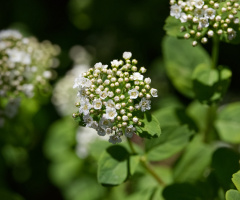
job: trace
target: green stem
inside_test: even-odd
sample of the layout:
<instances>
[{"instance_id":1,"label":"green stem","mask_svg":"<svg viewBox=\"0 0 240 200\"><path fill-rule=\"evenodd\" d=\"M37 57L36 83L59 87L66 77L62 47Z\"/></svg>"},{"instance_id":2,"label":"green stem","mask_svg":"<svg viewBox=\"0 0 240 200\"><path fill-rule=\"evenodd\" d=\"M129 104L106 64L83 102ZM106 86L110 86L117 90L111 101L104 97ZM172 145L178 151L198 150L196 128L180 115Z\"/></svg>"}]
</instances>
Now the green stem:
<instances>
[{"instance_id":1,"label":"green stem","mask_svg":"<svg viewBox=\"0 0 240 200\"><path fill-rule=\"evenodd\" d=\"M208 142L208 140L212 137L209 137L211 132L213 128L213 124L215 119L216 113L216 105L212 104L214 105L210 105L207 112L206 121L206 127L204 131L204 135L203 140L204 142ZM218 36L214 36L213 38L212 55L212 69L216 69L218 64L219 52L219 40Z\"/></svg>"},{"instance_id":2,"label":"green stem","mask_svg":"<svg viewBox=\"0 0 240 200\"><path fill-rule=\"evenodd\" d=\"M165 186L165 184L162 180L156 173L152 168L149 163L148 163L146 158L145 156L141 156L140 159L140 161L142 165L153 177L160 185ZM130 148L132 152L132 154L137 154L134 148L131 140L129 139L131 138L127 138L128 143Z\"/></svg>"},{"instance_id":3,"label":"green stem","mask_svg":"<svg viewBox=\"0 0 240 200\"><path fill-rule=\"evenodd\" d=\"M212 55L212 67L213 69L217 67L219 54L219 38L216 36L214 36L213 39Z\"/></svg>"},{"instance_id":4,"label":"green stem","mask_svg":"<svg viewBox=\"0 0 240 200\"><path fill-rule=\"evenodd\" d=\"M155 171L154 171L150 165L147 161L145 156L142 156L140 159L140 161L142 165L152 176L161 186L165 186L165 184Z\"/></svg>"},{"instance_id":5,"label":"green stem","mask_svg":"<svg viewBox=\"0 0 240 200\"><path fill-rule=\"evenodd\" d=\"M133 146L132 142L130 138L127 138L128 143L130 148L132 152L132 154L137 154Z\"/></svg>"},{"instance_id":6,"label":"green stem","mask_svg":"<svg viewBox=\"0 0 240 200\"><path fill-rule=\"evenodd\" d=\"M203 140L206 143L213 138L209 137L213 130L213 125L215 120L216 114L216 105L214 104L210 106L209 107L207 111L206 122L206 126L204 131Z\"/></svg>"}]
</instances>

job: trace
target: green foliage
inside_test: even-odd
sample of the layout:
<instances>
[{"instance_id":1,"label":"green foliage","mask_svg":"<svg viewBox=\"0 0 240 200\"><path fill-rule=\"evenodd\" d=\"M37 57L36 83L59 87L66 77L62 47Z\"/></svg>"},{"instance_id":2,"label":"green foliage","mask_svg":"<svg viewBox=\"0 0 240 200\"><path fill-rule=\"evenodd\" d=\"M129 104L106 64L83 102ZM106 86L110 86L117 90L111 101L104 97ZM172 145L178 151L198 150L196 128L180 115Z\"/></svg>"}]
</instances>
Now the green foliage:
<instances>
[{"instance_id":1,"label":"green foliage","mask_svg":"<svg viewBox=\"0 0 240 200\"><path fill-rule=\"evenodd\" d=\"M106 149L101 156L98 163L98 182L102 184L115 185L121 184L122 183L127 179L128 173L128 168L129 154L127 150L123 147L119 145L115 145L117 146L112 146Z\"/></svg>"},{"instance_id":2,"label":"green foliage","mask_svg":"<svg viewBox=\"0 0 240 200\"><path fill-rule=\"evenodd\" d=\"M169 16L166 20L165 22L164 29L166 31L167 35L177 37L183 37L185 33L184 31L181 31L181 27L187 27L187 23L181 23L181 21L180 20L175 18L176 17Z\"/></svg>"},{"instance_id":3,"label":"green foliage","mask_svg":"<svg viewBox=\"0 0 240 200\"><path fill-rule=\"evenodd\" d=\"M206 169L210 164L212 152L213 150L211 146L203 143L201 137L197 136L196 136L186 149L181 158L174 168L173 173L174 180L177 182L187 182L185 181L191 182L195 181L204 176L203 175L203 174Z\"/></svg>"},{"instance_id":4,"label":"green foliage","mask_svg":"<svg viewBox=\"0 0 240 200\"><path fill-rule=\"evenodd\" d=\"M230 70L226 68L220 67L217 69L210 69L208 65L204 64L199 64L195 69L192 76L193 82L193 89L195 96L195 98L199 100L201 103L210 104L217 102L222 99L222 98L226 91L228 87L230 82L231 74L232 74Z\"/></svg>"},{"instance_id":5,"label":"green foliage","mask_svg":"<svg viewBox=\"0 0 240 200\"><path fill-rule=\"evenodd\" d=\"M196 67L201 64L204 64L210 68L211 64L210 58L205 50L200 46L192 48L191 41L187 40L178 40L177 38L168 36L164 38L163 43L163 47L165 66L167 70L167 73L170 79L177 90L186 96L193 98L194 96L192 80L192 75Z\"/></svg>"},{"instance_id":6,"label":"green foliage","mask_svg":"<svg viewBox=\"0 0 240 200\"><path fill-rule=\"evenodd\" d=\"M150 139L151 138L156 138L160 136L161 134L161 130L159 122L156 118L156 117L152 115L148 112L147 111L144 115L144 119L140 121L144 124L140 127L137 126L137 134L141 137Z\"/></svg>"},{"instance_id":7,"label":"green foliage","mask_svg":"<svg viewBox=\"0 0 240 200\"><path fill-rule=\"evenodd\" d=\"M167 127L162 130L162 134L159 138L155 139L147 140L146 142L146 146L147 156L150 161L158 161L163 160L169 158L177 153L178 153L185 147L186 147L189 142L190 136L192 136L193 132L188 129L186 125L182 126L175 126Z\"/></svg>"},{"instance_id":8,"label":"green foliage","mask_svg":"<svg viewBox=\"0 0 240 200\"><path fill-rule=\"evenodd\" d=\"M232 179L233 182L237 189L238 190L235 190L231 189L226 192L226 200L239 200L240 198L240 171L236 172L238 173L233 174Z\"/></svg>"},{"instance_id":9,"label":"green foliage","mask_svg":"<svg viewBox=\"0 0 240 200\"><path fill-rule=\"evenodd\" d=\"M215 125L221 139L224 141L235 144L239 144L240 142L240 133L239 135L240 129L240 103L238 102L234 103L231 103L227 105L220 109L218 115Z\"/></svg>"},{"instance_id":10,"label":"green foliage","mask_svg":"<svg viewBox=\"0 0 240 200\"><path fill-rule=\"evenodd\" d=\"M225 148L218 148L214 153L212 157L212 162L211 166L213 170L214 175L215 175L219 184L223 189L227 190L231 185L231 180L232 174L238 170L240 166L239 167L239 163L240 155L232 150L233 149ZM224 161L223 163L223 159L224 157Z\"/></svg>"}]
</instances>

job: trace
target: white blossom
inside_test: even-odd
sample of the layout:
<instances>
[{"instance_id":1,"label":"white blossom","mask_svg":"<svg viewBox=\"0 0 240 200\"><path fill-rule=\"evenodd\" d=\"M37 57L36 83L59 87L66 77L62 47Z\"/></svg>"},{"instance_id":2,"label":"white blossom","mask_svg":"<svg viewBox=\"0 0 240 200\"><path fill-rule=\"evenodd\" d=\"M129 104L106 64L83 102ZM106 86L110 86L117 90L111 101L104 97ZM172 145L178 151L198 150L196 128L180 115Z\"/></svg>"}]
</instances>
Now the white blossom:
<instances>
[{"instance_id":1,"label":"white blossom","mask_svg":"<svg viewBox=\"0 0 240 200\"><path fill-rule=\"evenodd\" d=\"M194 4L196 8L200 8L199 9L203 7L204 3L204 1L202 0L195 0L195 4Z\"/></svg>"},{"instance_id":2,"label":"white blossom","mask_svg":"<svg viewBox=\"0 0 240 200\"><path fill-rule=\"evenodd\" d=\"M123 54L123 58L127 60L131 58L132 57L132 53L130 52L124 52Z\"/></svg>"},{"instance_id":3,"label":"white blossom","mask_svg":"<svg viewBox=\"0 0 240 200\"><path fill-rule=\"evenodd\" d=\"M102 101L99 99L94 99L93 101L93 105L94 109L98 109L97 110L102 108Z\"/></svg>"},{"instance_id":4,"label":"white blossom","mask_svg":"<svg viewBox=\"0 0 240 200\"><path fill-rule=\"evenodd\" d=\"M158 97L157 91L158 93L157 89L151 88L150 92L153 97Z\"/></svg>"},{"instance_id":5,"label":"white blossom","mask_svg":"<svg viewBox=\"0 0 240 200\"><path fill-rule=\"evenodd\" d=\"M150 100L147 100L143 97L140 102L139 105L141 109L142 112L146 112L144 111L149 110L151 109L151 104L150 106L151 102Z\"/></svg>"},{"instance_id":6,"label":"white blossom","mask_svg":"<svg viewBox=\"0 0 240 200\"><path fill-rule=\"evenodd\" d=\"M176 18L177 19L179 19L181 15L181 11L182 11L181 7L176 4L172 5L170 9L171 9L170 14L172 16Z\"/></svg>"},{"instance_id":7,"label":"white blossom","mask_svg":"<svg viewBox=\"0 0 240 200\"><path fill-rule=\"evenodd\" d=\"M122 63L122 62L117 60L113 60L112 62L111 60L111 64L114 68L114 66L117 67L121 65Z\"/></svg>"},{"instance_id":8,"label":"white blossom","mask_svg":"<svg viewBox=\"0 0 240 200\"><path fill-rule=\"evenodd\" d=\"M108 96L108 92L106 91L101 91L100 94L100 98L103 99L104 99Z\"/></svg>"},{"instance_id":9,"label":"white blossom","mask_svg":"<svg viewBox=\"0 0 240 200\"><path fill-rule=\"evenodd\" d=\"M114 136L110 136L109 141L110 143L115 144L121 143L122 139L117 135L112 135Z\"/></svg>"},{"instance_id":10,"label":"white blossom","mask_svg":"<svg viewBox=\"0 0 240 200\"><path fill-rule=\"evenodd\" d=\"M137 98L139 94L138 90L134 89L130 90L128 92L129 96L130 94L130 99L136 99Z\"/></svg>"},{"instance_id":11,"label":"white blossom","mask_svg":"<svg viewBox=\"0 0 240 200\"><path fill-rule=\"evenodd\" d=\"M111 99L107 101L105 105L107 109L110 108L115 108L115 104L113 100L111 100Z\"/></svg>"},{"instance_id":12,"label":"white blossom","mask_svg":"<svg viewBox=\"0 0 240 200\"><path fill-rule=\"evenodd\" d=\"M138 72L134 72L133 75L133 80L143 80L143 75L142 75Z\"/></svg>"},{"instance_id":13,"label":"white blossom","mask_svg":"<svg viewBox=\"0 0 240 200\"><path fill-rule=\"evenodd\" d=\"M132 126L134 125L132 125L128 126L125 130L125 135L129 138L131 138L135 132L136 131L135 127Z\"/></svg>"},{"instance_id":14,"label":"white blossom","mask_svg":"<svg viewBox=\"0 0 240 200\"><path fill-rule=\"evenodd\" d=\"M205 10L205 14L204 15L205 17L211 19L212 21L215 17L216 12L213 8L209 8Z\"/></svg>"},{"instance_id":15,"label":"white blossom","mask_svg":"<svg viewBox=\"0 0 240 200\"><path fill-rule=\"evenodd\" d=\"M116 109L114 108L107 108L106 111L106 118L109 119L114 119L117 115Z\"/></svg>"}]
</instances>

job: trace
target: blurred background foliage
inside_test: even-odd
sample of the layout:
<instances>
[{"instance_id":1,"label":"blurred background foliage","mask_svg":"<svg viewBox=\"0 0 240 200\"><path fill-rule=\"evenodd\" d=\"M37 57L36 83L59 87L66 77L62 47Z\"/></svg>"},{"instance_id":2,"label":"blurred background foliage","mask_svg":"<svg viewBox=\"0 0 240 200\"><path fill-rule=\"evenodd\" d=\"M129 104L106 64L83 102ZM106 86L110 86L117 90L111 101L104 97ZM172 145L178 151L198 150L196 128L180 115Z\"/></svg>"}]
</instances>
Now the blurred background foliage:
<instances>
[{"instance_id":1,"label":"blurred background foliage","mask_svg":"<svg viewBox=\"0 0 240 200\"><path fill-rule=\"evenodd\" d=\"M168 105L170 109L177 106L180 110L191 101L176 91L167 78L162 58L162 43L165 33L163 29L164 22L169 13L169 0L114 0L60 0L56 1L50 0L2 0L0 8L0 30L7 29L17 29L27 36L34 35L41 41L46 39L61 46L60 65L57 71L59 77L51 82L54 87L57 82L61 81L70 70L80 66L80 70L99 62L107 64L114 59L119 59L124 51L131 51L133 55L139 62L139 66L144 65L148 70L147 75L151 77L154 87L158 89L160 98L154 101L152 105L155 110ZM7 200L40 200L44 199L67 200L127 199L125 194L131 194L132 191L142 191L135 195L131 195L128 199L138 199L142 195L149 196L149 190L156 190L154 194L161 192L161 188L154 188L156 183L147 175L139 181L139 177L143 177L141 170L133 178L131 183L126 183L128 187L122 185L114 188L107 188L98 184L96 176L97 166L97 159L101 153L109 144L105 140L92 139L89 149L78 152L77 135L78 129L77 125L71 117L53 105L52 101L56 103L58 99L52 98L52 94L40 92L32 99L23 99L18 116L7 122L5 128L0 130L0 199ZM219 63L228 65L233 70L233 77L227 101L239 100L239 78L240 74L239 65L239 46L234 46L227 44L221 44L220 59ZM76 73L72 73L72 78L62 84L62 97L67 102L60 102L60 106L68 103L74 110L75 94L71 89ZM169 169L164 167L160 172L168 184L172 179ZM80 54L70 54L70 49L76 45L80 46ZM210 52L210 45L203 46ZM89 154L80 154L86 150ZM82 55L83 59L78 60ZM148 186L143 183L148 182Z\"/></svg>"}]
</instances>

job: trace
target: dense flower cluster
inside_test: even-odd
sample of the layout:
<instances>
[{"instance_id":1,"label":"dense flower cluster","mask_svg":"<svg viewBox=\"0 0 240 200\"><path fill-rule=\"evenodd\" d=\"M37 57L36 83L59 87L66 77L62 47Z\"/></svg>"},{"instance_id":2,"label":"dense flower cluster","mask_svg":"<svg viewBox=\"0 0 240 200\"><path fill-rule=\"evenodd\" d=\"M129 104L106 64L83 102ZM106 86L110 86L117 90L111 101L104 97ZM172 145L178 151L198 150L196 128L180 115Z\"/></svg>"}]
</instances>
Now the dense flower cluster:
<instances>
[{"instance_id":1,"label":"dense flower cluster","mask_svg":"<svg viewBox=\"0 0 240 200\"><path fill-rule=\"evenodd\" d=\"M81 100L75 104L79 108L78 112L73 114L74 119L80 117L84 122L86 126L96 129L99 136L110 135L109 142L114 144L122 142L121 137L124 133L126 137L131 138L136 131L136 126L141 126L141 123L138 117L133 114L139 111L144 112L151 109L151 97L157 97L157 90L150 87L151 80L150 78L146 78L141 74L146 72L146 68L142 67L138 70L136 66L138 60L132 59L131 61L132 54L129 52L124 52L123 55L124 60L113 60L110 67L99 62L94 65L94 68L90 68L87 72L80 74L80 76L76 78L73 87L78 89L77 97Z\"/></svg>"},{"instance_id":2,"label":"dense flower cluster","mask_svg":"<svg viewBox=\"0 0 240 200\"><path fill-rule=\"evenodd\" d=\"M18 99L23 95L29 97L34 96L34 90L36 86L44 86L49 83L47 81L53 77L53 72L52 68L58 66L58 60L54 57L59 53L59 49L57 46L53 46L50 42L46 41L40 43L34 38L23 37L21 33L15 30L5 30L0 32L0 101L0 121L4 122L3 121L4 116L13 115L8 112L6 108L10 105L17 108L14 103Z\"/></svg>"},{"instance_id":3,"label":"dense flower cluster","mask_svg":"<svg viewBox=\"0 0 240 200\"><path fill-rule=\"evenodd\" d=\"M208 39L207 37L213 37L215 33L223 40L227 40L231 41L236 37L236 33L239 29L239 20L238 16L240 8L240 0L224 0L226 1L218 0L209 0L205 1L201 0L180 0L176 1L174 0L170 0L171 8L170 15L180 20L183 25L181 28L181 31L186 31L184 37L185 39L192 38L194 39L193 46L197 46L197 41L201 41L201 43L207 43Z\"/></svg>"}]
</instances>

